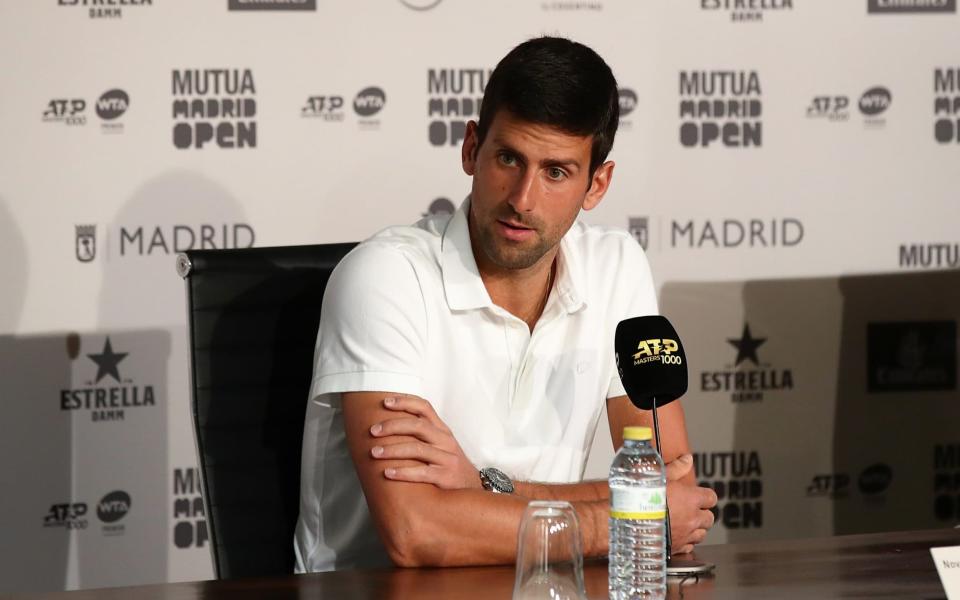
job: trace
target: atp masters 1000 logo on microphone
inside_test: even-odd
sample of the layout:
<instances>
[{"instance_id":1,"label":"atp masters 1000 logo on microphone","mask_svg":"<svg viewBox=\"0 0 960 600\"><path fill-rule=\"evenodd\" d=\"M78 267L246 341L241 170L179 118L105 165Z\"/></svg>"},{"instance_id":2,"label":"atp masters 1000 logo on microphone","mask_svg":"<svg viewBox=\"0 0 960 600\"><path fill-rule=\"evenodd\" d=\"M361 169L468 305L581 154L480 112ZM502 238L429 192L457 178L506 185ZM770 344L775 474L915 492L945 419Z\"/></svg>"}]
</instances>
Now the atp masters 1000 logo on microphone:
<instances>
[{"instance_id":1,"label":"atp masters 1000 logo on microphone","mask_svg":"<svg viewBox=\"0 0 960 600\"><path fill-rule=\"evenodd\" d=\"M682 356L673 354L678 351L679 345L676 340L664 338L654 338L640 341L637 348L638 351L632 355L634 366L655 362L659 362L666 365L679 365L683 364Z\"/></svg>"}]
</instances>

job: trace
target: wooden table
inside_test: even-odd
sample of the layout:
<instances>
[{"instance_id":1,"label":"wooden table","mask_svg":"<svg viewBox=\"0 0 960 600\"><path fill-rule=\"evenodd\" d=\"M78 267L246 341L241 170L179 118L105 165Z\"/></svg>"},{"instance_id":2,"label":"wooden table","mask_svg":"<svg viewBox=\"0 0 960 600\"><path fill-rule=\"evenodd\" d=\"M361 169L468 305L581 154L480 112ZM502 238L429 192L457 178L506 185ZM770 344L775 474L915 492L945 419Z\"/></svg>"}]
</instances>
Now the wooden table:
<instances>
[{"instance_id":1,"label":"wooden table","mask_svg":"<svg viewBox=\"0 0 960 600\"><path fill-rule=\"evenodd\" d=\"M930 547L960 545L960 529L859 535L819 539L704 546L697 551L698 558L717 564L715 575L682 584L675 581L669 585L668 597L687 600L712 599L760 599L791 598L811 600L830 598L946 598L929 552ZM52 600L123 599L243 599L248 598L387 599L510 599L514 574L512 566L466 568L370 570L346 571L265 579L195 582L6 597ZM591 562L584 569L590 599L606 598L606 562Z\"/></svg>"}]
</instances>

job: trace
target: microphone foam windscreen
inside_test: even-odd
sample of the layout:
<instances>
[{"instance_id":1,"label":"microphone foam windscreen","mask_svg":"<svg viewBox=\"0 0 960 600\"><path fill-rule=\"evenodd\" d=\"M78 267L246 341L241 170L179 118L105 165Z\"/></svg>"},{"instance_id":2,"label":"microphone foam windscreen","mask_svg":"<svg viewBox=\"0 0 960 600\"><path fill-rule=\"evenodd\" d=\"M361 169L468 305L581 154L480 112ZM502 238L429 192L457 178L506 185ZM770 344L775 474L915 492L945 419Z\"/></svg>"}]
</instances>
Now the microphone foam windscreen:
<instances>
[{"instance_id":1,"label":"microphone foam windscreen","mask_svg":"<svg viewBox=\"0 0 960 600\"><path fill-rule=\"evenodd\" d=\"M653 408L654 398L658 407L671 402L685 393L688 385L688 376L685 353L676 330L664 316L650 315L623 320L618 324L615 335L615 349L618 371L625 389L633 404L639 408L646 410Z\"/></svg>"}]
</instances>

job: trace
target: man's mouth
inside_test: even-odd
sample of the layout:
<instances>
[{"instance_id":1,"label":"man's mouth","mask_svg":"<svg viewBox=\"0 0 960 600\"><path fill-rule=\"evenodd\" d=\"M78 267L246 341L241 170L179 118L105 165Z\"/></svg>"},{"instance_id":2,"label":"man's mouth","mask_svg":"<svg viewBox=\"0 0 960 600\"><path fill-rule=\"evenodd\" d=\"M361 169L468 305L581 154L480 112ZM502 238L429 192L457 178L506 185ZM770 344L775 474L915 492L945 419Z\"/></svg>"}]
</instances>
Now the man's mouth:
<instances>
[{"instance_id":1,"label":"man's mouth","mask_svg":"<svg viewBox=\"0 0 960 600\"><path fill-rule=\"evenodd\" d=\"M535 230L512 220L497 219L497 223L500 234L503 238L512 242L518 242L525 243L532 239L536 234Z\"/></svg>"},{"instance_id":2,"label":"man's mouth","mask_svg":"<svg viewBox=\"0 0 960 600\"><path fill-rule=\"evenodd\" d=\"M502 224L511 229L518 230L530 230L531 228L515 222L504 220L497 220Z\"/></svg>"}]
</instances>

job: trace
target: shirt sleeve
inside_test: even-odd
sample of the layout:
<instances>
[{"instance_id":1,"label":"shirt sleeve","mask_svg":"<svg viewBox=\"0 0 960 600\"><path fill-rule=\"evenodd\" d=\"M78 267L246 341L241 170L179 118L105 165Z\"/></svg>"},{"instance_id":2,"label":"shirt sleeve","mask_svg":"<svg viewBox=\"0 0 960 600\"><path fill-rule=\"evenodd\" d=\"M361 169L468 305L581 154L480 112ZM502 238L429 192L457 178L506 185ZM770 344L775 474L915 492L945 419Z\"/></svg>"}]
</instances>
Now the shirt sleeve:
<instances>
[{"instance_id":1,"label":"shirt sleeve","mask_svg":"<svg viewBox=\"0 0 960 600\"><path fill-rule=\"evenodd\" d=\"M628 234L624 234L620 249L621 255L619 274L616 285L629 285L628 289L620 301L614 303L612 307L610 329L610 367L611 376L606 399L627 395L618 373L613 350L613 334L619 321L634 317L659 314L655 285L645 253L640 245Z\"/></svg>"},{"instance_id":2,"label":"shirt sleeve","mask_svg":"<svg viewBox=\"0 0 960 600\"><path fill-rule=\"evenodd\" d=\"M418 395L423 396L421 369L423 361L427 327L423 297L415 270L407 257L398 249L382 242L368 241L357 247L340 262L332 274L324 294L314 360L314 373L311 388L311 398L320 404L329 405L338 403L342 392L381 391Z\"/></svg>"}]
</instances>

